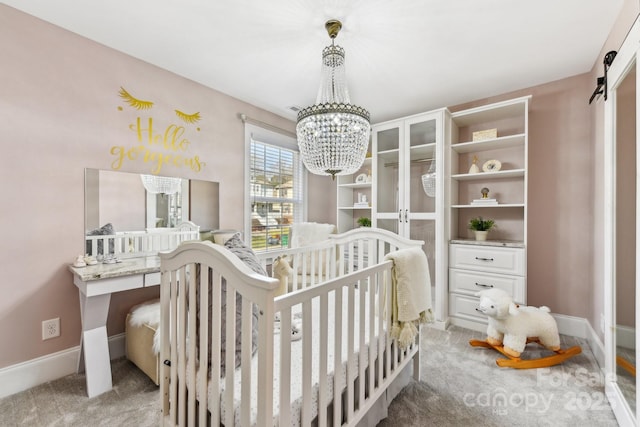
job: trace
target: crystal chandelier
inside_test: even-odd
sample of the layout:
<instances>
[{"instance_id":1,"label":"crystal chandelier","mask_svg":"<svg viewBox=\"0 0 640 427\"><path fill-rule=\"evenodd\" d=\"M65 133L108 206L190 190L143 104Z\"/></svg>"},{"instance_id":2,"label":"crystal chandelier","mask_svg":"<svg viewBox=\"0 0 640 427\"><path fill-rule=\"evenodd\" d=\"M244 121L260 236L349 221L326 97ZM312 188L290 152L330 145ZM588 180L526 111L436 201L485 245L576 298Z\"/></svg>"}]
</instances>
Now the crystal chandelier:
<instances>
[{"instance_id":1,"label":"crystal chandelier","mask_svg":"<svg viewBox=\"0 0 640 427\"><path fill-rule=\"evenodd\" d=\"M148 192L154 194L174 194L180 190L181 186L181 178L177 178L142 174L141 178L143 185Z\"/></svg>"},{"instance_id":2,"label":"crystal chandelier","mask_svg":"<svg viewBox=\"0 0 640 427\"><path fill-rule=\"evenodd\" d=\"M331 175L333 180L338 175L349 175L360 169L365 158L369 142L370 130L369 112L364 108L350 104L346 82L344 49L333 42L342 26L341 21L330 20L324 25L332 41L331 45L324 48L322 54L322 79L315 105L303 109L298 113L296 129L298 144L305 166L312 173L320 175Z\"/></svg>"}]
</instances>

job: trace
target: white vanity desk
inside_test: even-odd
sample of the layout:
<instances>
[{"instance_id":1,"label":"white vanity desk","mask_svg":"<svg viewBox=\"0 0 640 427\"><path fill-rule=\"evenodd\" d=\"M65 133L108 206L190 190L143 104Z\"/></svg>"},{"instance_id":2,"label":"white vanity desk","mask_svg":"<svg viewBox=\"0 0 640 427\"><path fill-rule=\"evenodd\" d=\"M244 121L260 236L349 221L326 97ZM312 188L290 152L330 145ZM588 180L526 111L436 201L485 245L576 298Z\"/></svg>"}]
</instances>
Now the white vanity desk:
<instances>
[{"instance_id":1,"label":"white vanity desk","mask_svg":"<svg viewBox=\"0 0 640 427\"><path fill-rule=\"evenodd\" d=\"M111 294L117 292L152 286L160 286L160 261L158 256L126 258L117 263L111 264L99 264L83 267L68 266L74 277L74 283L79 290L82 324L82 329L80 354L78 362L78 373L84 368L86 375L87 394L91 398L112 389L112 378L106 326Z\"/></svg>"}]
</instances>

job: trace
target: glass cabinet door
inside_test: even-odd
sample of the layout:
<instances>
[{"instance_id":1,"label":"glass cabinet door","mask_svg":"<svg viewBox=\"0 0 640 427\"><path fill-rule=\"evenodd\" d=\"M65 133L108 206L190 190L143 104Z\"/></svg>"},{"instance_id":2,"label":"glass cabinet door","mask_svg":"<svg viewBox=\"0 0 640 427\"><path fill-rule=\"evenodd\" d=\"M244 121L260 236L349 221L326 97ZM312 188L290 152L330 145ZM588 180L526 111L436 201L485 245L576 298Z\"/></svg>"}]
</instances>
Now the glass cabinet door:
<instances>
[{"instance_id":1,"label":"glass cabinet door","mask_svg":"<svg viewBox=\"0 0 640 427\"><path fill-rule=\"evenodd\" d=\"M403 182L407 183L405 207L413 218L418 214L434 214L436 210L436 171L437 165L435 160L436 154L436 143L439 129L438 116L430 115L423 117L417 117L407 122L405 131L408 141L405 151L407 160L405 178Z\"/></svg>"},{"instance_id":2,"label":"glass cabinet door","mask_svg":"<svg viewBox=\"0 0 640 427\"><path fill-rule=\"evenodd\" d=\"M403 138L404 130L401 122L391 122L378 128L374 131L373 140L374 149L376 153L375 177L377 186L375 205L379 217L390 219L397 218L402 205L400 190L401 179L400 178L400 151L401 143Z\"/></svg>"}]
</instances>

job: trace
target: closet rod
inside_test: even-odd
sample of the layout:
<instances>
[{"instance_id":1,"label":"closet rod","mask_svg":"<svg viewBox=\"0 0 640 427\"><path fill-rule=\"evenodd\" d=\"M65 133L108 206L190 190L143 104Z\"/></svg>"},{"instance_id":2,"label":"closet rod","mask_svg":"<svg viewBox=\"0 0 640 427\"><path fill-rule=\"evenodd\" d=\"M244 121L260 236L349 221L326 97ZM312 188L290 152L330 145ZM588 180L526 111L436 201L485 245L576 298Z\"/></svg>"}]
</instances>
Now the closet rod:
<instances>
[{"instance_id":1,"label":"closet rod","mask_svg":"<svg viewBox=\"0 0 640 427\"><path fill-rule=\"evenodd\" d=\"M239 113L238 116L243 122L243 123L247 123L259 126L282 134L296 139L296 134L290 131L276 126L259 120L248 117L245 113Z\"/></svg>"},{"instance_id":2,"label":"closet rod","mask_svg":"<svg viewBox=\"0 0 640 427\"><path fill-rule=\"evenodd\" d=\"M428 158L411 160L410 163L419 163L431 161L435 160L435 158L431 157L433 158ZM398 166L399 162L390 162L384 164L385 167L396 166Z\"/></svg>"}]
</instances>

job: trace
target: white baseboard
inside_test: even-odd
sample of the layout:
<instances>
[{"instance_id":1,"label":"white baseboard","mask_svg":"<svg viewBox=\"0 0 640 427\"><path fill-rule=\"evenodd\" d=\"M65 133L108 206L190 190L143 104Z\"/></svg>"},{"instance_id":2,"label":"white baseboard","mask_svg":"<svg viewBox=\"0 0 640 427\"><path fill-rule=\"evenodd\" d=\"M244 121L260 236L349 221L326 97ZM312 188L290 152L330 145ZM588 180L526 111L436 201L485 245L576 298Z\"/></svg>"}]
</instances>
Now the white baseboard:
<instances>
[{"instance_id":1,"label":"white baseboard","mask_svg":"<svg viewBox=\"0 0 640 427\"><path fill-rule=\"evenodd\" d=\"M635 344L635 328L627 326L617 325L615 326L616 333L616 345L624 348L633 350L636 348Z\"/></svg>"},{"instance_id":2,"label":"white baseboard","mask_svg":"<svg viewBox=\"0 0 640 427\"><path fill-rule=\"evenodd\" d=\"M605 360L604 349L604 345L600 338L595 331L587 319L583 318L551 313L556 321L558 328L560 334L567 335L587 340L587 342L600 368L604 369Z\"/></svg>"},{"instance_id":3,"label":"white baseboard","mask_svg":"<svg viewBox=\"0 0 640 427\"><path fill-rule=\"evenodd\" d=\"M71 348L47 355L11 366L0 369L0 398L5 397L50 381L75 373L77 369L80 347L76 346ZM125 356L125 333L120 334L109 337L109 346L110 356L111 360Z\"/></svg>"}]
</instances>

